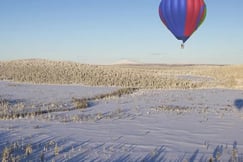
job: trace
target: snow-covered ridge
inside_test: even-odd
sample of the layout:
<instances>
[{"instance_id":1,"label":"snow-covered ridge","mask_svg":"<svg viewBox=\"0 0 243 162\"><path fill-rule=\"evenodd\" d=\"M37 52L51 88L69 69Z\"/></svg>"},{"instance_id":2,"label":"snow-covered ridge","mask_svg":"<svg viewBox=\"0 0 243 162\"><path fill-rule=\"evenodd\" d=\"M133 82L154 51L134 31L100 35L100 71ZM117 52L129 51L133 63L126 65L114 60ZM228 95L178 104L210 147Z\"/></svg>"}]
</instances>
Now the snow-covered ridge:
<instances>
[{"instance_id":1,"label":"snow-covered ridge","mask_svg":"<svg viewBox=\"0 0 243 162\"><path fill-rule=\"evenodd\" d=\"M0 61L0 79L11 80L21 82L26 82L48 84L79 84L95 86L111 86L130 87L149 88L172 89L210 88L218 87L223 88L239 88L243 86L242 83L243 78L242 71L242 66L233 66L191 65L174 65L152 64L134 64L134 62L128 61L123 61L118 65L95 65L81 64L76 62L62 61L56 61L33 59L28 60Z\"/></svg>"}]
</instances>

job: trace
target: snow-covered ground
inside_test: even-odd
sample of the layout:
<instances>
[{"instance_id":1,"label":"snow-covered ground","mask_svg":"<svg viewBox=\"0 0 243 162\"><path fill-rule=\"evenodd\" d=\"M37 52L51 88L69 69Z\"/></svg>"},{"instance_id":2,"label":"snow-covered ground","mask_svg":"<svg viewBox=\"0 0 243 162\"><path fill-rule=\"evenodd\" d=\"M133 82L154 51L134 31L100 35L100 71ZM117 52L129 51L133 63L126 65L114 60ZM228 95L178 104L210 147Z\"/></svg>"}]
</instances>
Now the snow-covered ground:
<instances>
[{"instance_id":1,"label":"snow-covered ground","mask_svg":"<svg viewBox=\"0 0 243 162\"><path fill-rule=\"evenodd\" d=\"M113 97L92 101L89 107L83 110L63 111L46 114L34 117L28 117L20 119L6 120L0 120L0 153L2 153L5 147L12 147L12 158L18 158L24 161L28 160L37 161L147 161L209 161L210 158L225 161L234 160L243 161L243 111L243 90L219 89L196 89L194 90L139 90L132 94L119 97ZM26 108L37 109L42 106L51 104L71 106L72 97L76 98L91 97L100 94L108 93L118 89L114 87L92 87L76 85L45 85L23 84L4 81L0 81L0 98L7 100L12 105L22 103ZM25 155L26 148L31 145L32 151L29 155Z\"/></svg>"}]
</instances>

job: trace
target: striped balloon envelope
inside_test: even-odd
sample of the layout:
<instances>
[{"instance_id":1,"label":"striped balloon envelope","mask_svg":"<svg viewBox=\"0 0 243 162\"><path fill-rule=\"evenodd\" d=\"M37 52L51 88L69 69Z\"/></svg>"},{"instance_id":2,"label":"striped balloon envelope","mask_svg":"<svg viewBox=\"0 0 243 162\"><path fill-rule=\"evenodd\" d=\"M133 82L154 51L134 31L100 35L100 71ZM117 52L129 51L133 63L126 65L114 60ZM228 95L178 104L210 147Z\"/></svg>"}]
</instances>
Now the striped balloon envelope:
<instances>
[{"instance_id":1,"label":"striped balloon envelope","mask_svg":"<svg viewBox=\"0 0 243 162\"><path fill-rule=\"evenodd\" d=\"M204 20L206 16L206 5L204 1L205 0L162 0L159 6L159 14L160 18L165 26L169 29L178 40L182 40L184 44L187 40L200 25L201 25Z\"/></svg>"}]
</instances>

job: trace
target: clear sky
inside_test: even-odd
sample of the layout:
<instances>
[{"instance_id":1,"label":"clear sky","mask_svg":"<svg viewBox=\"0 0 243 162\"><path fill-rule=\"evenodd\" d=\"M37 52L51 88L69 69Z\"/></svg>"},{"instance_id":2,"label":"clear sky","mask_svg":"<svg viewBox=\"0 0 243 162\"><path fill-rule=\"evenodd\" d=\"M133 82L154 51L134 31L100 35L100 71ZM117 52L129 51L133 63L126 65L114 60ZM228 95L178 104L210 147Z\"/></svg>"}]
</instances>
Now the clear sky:
<instances>
[{"instance_id":1,"label":"clear sky","mask_svg":"<svg viewBox=\"0 0 243 162\"><path fill-rule=\"evenodd\" d=\"M43 58L55 60L67 60L88 63L108 64L123 59L137 61L145 63L202 63L225 64L243 64L243 0L205 0L207 7L207 16L204 22L185 44L185 49L180 49L181 42L174 37L161 22L158 13L159 0L0 0L0 60L4 60L34 58Z\"/></svg>"}]
</instances>

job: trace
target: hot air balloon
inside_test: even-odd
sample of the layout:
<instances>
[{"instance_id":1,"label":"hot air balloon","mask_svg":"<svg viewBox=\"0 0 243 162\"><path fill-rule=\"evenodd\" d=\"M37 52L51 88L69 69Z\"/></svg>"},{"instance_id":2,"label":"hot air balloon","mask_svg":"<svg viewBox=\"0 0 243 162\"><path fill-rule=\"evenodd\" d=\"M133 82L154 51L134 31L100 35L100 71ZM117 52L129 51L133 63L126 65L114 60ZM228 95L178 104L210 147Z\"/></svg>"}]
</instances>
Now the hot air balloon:
<instances>
[{"instance_id":1,"label":"hot air balloon","mask_svg":"<svg viewBox=\"0 0 243 162\"><path fill-rule=\"evenodd\" d=\"M188 39L198 28L202 23L204 20L206 16L206 5L203 0L161 0L161 2L159 6L159 14L160 18L163 23L172 33L178 40L182 40L183 42L182 47L184 47L184 44Z\"/></svg>"}]
</instances>

